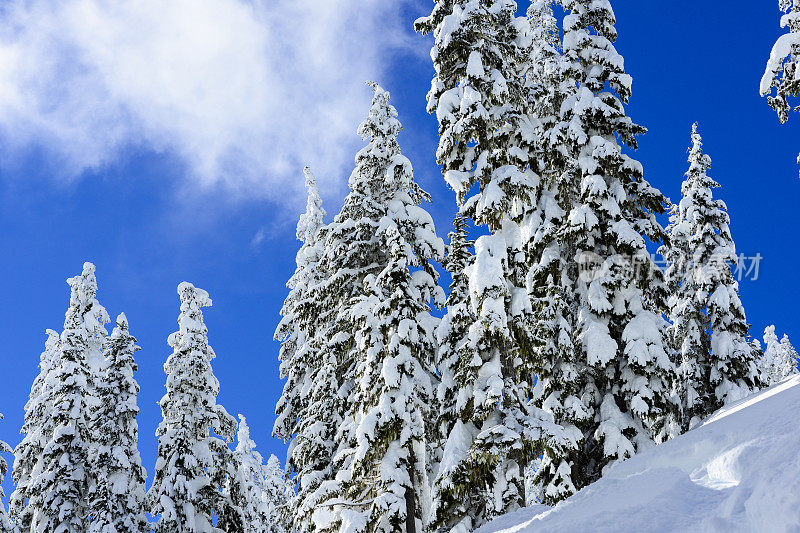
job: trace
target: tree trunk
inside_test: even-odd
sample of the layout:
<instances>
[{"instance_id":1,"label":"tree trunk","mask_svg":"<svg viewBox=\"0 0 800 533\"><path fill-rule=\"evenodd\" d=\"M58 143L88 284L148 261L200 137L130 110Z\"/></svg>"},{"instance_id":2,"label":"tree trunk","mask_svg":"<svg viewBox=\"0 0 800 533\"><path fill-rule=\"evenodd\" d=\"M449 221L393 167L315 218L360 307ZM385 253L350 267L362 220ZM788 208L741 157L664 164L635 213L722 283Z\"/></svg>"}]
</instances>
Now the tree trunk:
<instances>
[{"instance_id":1,"label":"tree trunk","mask_svg":"<svg viewBox=\"0 0 800 533\"><path fill-rule=\"evenodd\" d=\"M416 513L415 496L413 490L407 487L405 496L406 502L406 533L416 533Z\"/></svg>"}]
</instances>

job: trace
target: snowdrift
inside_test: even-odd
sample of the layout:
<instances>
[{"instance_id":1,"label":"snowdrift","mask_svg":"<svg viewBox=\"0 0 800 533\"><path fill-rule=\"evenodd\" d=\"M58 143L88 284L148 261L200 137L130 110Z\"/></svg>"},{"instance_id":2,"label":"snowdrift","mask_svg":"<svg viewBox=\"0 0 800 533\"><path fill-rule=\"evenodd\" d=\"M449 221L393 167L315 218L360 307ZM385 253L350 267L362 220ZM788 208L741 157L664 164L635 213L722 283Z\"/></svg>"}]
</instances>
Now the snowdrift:
<instances>
[{"instance_id":1,"label":"snowdrift","mask_svg":"<svg viewBox=\"0 0 800 533\"><path fill-rule=\"evenodd\" d=\"M612 468L602 479L554 507L537 506L504 516L479 529L475 533L506 533L591 531L596 532L648 531L667 532L724 532L739 531L800 532L800 376L795 376L717 412L701 426L680 437L638 455Z\"/></svg>"}]
</instances>

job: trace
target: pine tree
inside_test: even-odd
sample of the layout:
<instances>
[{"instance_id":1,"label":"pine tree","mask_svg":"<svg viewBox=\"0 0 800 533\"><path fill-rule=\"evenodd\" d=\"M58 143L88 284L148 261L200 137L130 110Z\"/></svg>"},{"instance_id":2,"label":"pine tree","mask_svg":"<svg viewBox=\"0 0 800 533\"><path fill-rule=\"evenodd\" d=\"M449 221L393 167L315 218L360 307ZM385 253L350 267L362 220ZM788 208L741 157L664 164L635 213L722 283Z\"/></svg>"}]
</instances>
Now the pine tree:
<instances>
[{"instance_id":1,"label":"pine tree","mask_svg":"<svg viewBox=\"0 0 800 533\"><path fill-rule=\"evenodd\" d=\"M358 349L353 401L348 414L354 427L351 473L346 485L347 500L363 507L357 510L347 508L341 512L345 523L358 524L355 529L373 532L418 531L425 518L421 513L429 507L427 446L428 428L435 376L434 363L436 321L431 315L430 301L439 297L438 276L430 261L443 257L444 243L437 237L431 216L417 204L431 199L414 181L411 165L392 140L393 152L388 153L389 164L384 173L384 188L387 199L387 213L380 221L377 236L388 255L381 271L375 276L368 276L365 295L357 299L352 311L355 324L355 336ZM375 86L381 117L388 122L376 125L396 134L399 129L395 111L389 104L388 93Z\"/></svg>"},{"instance_id":2,"label":"pine tree","mask_svg":"<svg viewBox=\"0 0 800 533\"><path fill-rule=\"evenodd\" d=\"M67 311L57 356L49 373L41 402L51 410L46 414L53 428L31 475L33 481L28 489L28 504L32 509L31 531L85 531L87 527L88 505L87 496L91 473L89 458L94 443L89 423L89 411L96 405L93 396L93 372L102 357L102 351L107 335L104 325L109 322L108 314L96 299L97 287L94 264L86 262L81 275L66 280L71 287L70 305Z\"/></svg>"},{"instance_id":3,"label":"pine tree","mask_svg":"<svg viewBox=\"0 0 800 533\"><path fill-rule=\"evenodd\" d=\"M762 96L766 97L769 104L777 113L782 123L788 120L791 107L788 101L789 96L797 96L800 91L800 79L797 72L798 61L800 61L800 0L779 0L779 8L784 14L781 18L780 24L782 28L788 28L790 33L780 36L773 48L760 84L760 92Z\"/></svg>"},{"instance_id":4,"label":"pine tree","mask_svg":"<svg viewBox=\"0 0 800 533\"><path fill-rule=\"evenodd\" d=\"M692 130L692 145L689 157L690 166L683 184L681 202L674 209L668 229L670 240L661 252L670 264L667 274L671 290L670 309L672 342L680 357L679 380L685 429L689 429L723 405L742 397L759 384L754 348L745 338L749 329L738 294L738 286L730 269L737 259L729 227L729 218L724 202L713 198L712 190L720 185L707 175L712 160L702 151L702 139L695 124Z\"/></svg>"},{"instance_id":5,"label":"pine tree","mask_svg":"<svg viewBox=\"0 0 800 533\"><path fill-rule=\"evenodd\" d=\"M28 401L25 406L24 424L20 432L25 435L15 450L12 477L15 483L15 488L10 497L10 514L20 530L26 532L30 531L33 509L28 503L31 494L30 490L33 482L33 472L45 446L52 436L53 425L50 389L52 382L48 381L48 377L57 361L59 350L60 338L58 332L48 329L44 352L40 355L39 372L32 385Z\"/></svg>"},{"instance_id":6,"label":"pine tree","mask_svg":"<svg viewBox=\"0 0 800 533\"><path fill-rule=\"evenodd\" d=\"M216 356L208 343L207 330L203 320L202 308L212 304L207 292L183 281L178 287L181 304L181 310L178 320L179 330L169 336L168 343L173 349L164 366L167 376L166 393L160 402L163 418L157 430L159 439L158 454L153 483L147 495L151 515L159 517L154 529L156 533L203 533L217 531L212 524L212 514L219 513L229 504L220 490L230 472L231 452L224 439L232 440L237 423L216 400L220 385L212 371L211 360Z\"/></svg>"},{"instance_id":7,"label":"pine tree","mask_svg":"<svg viewBox=\"0 0 800 533\"><path fill-rule=\"evenodd\" d=\"M261 495L265 510L265 517L264 522L271 525L272 531L268 530L264 533L289 533L294 531L294 518L291 514L290 500L293 494L291 484L287 479L278 459L275 455L271 455L263 469Z\"/></svg>"},{"instance_id":8,"label":"pine tree","mask_svg":"<svg viewBox=\"0 0 800 533\"><path fill-rule=\"evenodd\" d=\"M331 461L319 470L320 487L304 504L307 515L312 517L317 530L329 530L338 526L340 515L336 512L334 503L343 497L352 461L357 424L352 409L357 363L360 356L353 325L353 308L355 300L367 294L367 277L378 275L387 261L388 252L378 234L380 221L386 213L385 173L400 152L396 137L401 127L396 118L396 111L389 103L389 94L373 83L374 94L369 114L358 128L358 133L368 144L356 154L354 169L349 178L349 191L341 210L327 228L324 246L323 268L329 277L315 289L315 297L324 311L319 318L320 327L313 342L321 354L318 374L313 378L312 403L305 423L316 426L320 442L324 442Z\"/></svg>"},{"instance_id":9,"label":"pine tree","mask_svg":"<svg viewBox=\"0 0 800 533\"><path fill-rule=\"evenodd\" d=\"M227 482L226 491L233 504L229 509L235 512L236 516L222 517L220 528L229 533L233 531L241 531L245 533L286 533L290 530L286 526L288 496L285 490L280 494L280 499L269 500L267 493L273 489L268 476L273 474L263 462L261 454L255 450L256 446L250 436L249 428L244 417L239 415L240 421L237 436L237 446L233 454L233 474ZM276 495L269 494L273 499Z\"/></svg>"},{"instance_id":10,"label":"pine tree","mask_svg":"<svg viewBox=\"0 0 800 533\"><path fill-rule=\"evenodd\" d=\"M542 218L530 231L533 237L531 282L540 377L535 393L536 400L565 430L565 438L547 445L537 481L543 488L543 501L552 504L600 477L604 469L652 445L653 440L675 430L666 426L667 414L673 409L669 387L672 368L664 338L666 324L660 315L666 308L666 288L646 248L645 239L660 243L666 236L653 215L664 212L665 198L645 181L641 165L623 152L622 143L635 150L636 136L646 131L627 118L624 105L630 97L631 78L624 71L622 58L615 49L615 18L609 3L584 0L565 0L563 55L568 67L555 69L554 89L565 98L558 108L558 118L545 137L545 171ZM573 83L576 89L563 91Z\"/></svg>"},{"instance_id":11,"label":"pine tree","mask_svg":"<svg viewBox=\"0 0 800 533\"><path fill-rule=\"evenodd\" d=\"M448 437L458 419L458 403L459 387L455 377L463 366L460 356L466 353L462 348L467 339L468 330L474 319L469 304L469 281L465 271L474 259L470 250L474 243L468 239L467 220L459 213L454 219L454 229L449 235L450 243L446 250L444 266L452 281L446 303L446 311L437 329L437 343L436 366L441 376L436 393L438 412L434 436L435 442L436 463L441 462L441 456ZM434 501L434 505L438 505L440 501ZM438 512L438 508L434 508L434 514Z\"/></svg>"},{"instance_id":12,"label":"pine tree","mask_svg":"<svg viewBox=\"0 0 800 533\"><path fill-rule=\"evenodd\" d=\"M792 375L800 373L798 369L798 355L796 351L789 340L788 336L784 335L780 342L775 332L775 325L766 327L764 334L764 342L766 347L760 361L763 369L762 373L764 385L769 386L780 382Z\"/></svg>"},{"instance_id":13,"label":"pine tree","mask_svg":"<svg viewBox=\"0 0 800 533\"><path fill-rule=\"evenodd\" d=\"M800 373L798 366L800 363L800 357L794 347L791 343L787 334L784 334L781 340L782 356L782 360L779 366L783 379L790 376Z\"/></svg>"},{"instance_id":14,"label":"pine tree","mask_svg":"<svg viewBox=\"0 0 800 533\"><path fill-rule=\"evenodd\" d=\"M796 97L800 92L800 76L797 71L800 60L800 0L779 0L779 9L785 14L781 17L780 26L789 29L789 33L785 34L778 38L772 50L760 83L760 92L762 97L766 97L768 103L777 113L782 124L788 121L790 110L789 97ZM800 154L797 159L800 164ZM794 111L799 109L796 105Z\"/></svg>"},{"instance_id":15,"label":"pine tree","mask_svg":"<svg viewBox=\"0 0 800 533\"><path fill-rule=\"evenodd\" d=\"M291 442L288 454L287 470L295 475L299 491L292 503L293 514L297 516L301 531L307 531L310 525L314 504L305 502L319 488L333 456L332 437L336 430L337 419L328 409L331 396L338 387L333 381L329 355L320 349L324 344L317 332L326 330L325 308L318 287L326 278L323 261L326 229L322 221L325 215L315 178L308 167L305 172L308 195L307 207L297 226L297 238L303 243L297 254L295 273L286 285L291 289L281 311L283 317L275 333L275 339L282 342L280 354L281 376L286 382L276 408L277 419L272 434Z\"/></svg>"},{"instance_id":16,"label":"pine tree","mask_svg":"<svg viewBox=\"0 0 800 533\"><path fill-rule=\"evenodd\" d=\"M7 514L4 504L0 500L0 533L15 533L16 531L15 526ZM2 483L8 470L8 465L5 459L0 455L0 485ZM11 447L3 441L0 441L0 454L5 453L11 453L12 451ZM5 496L3 489L0 486L0 499L4 498ZM0 421L4 418L0 413Z\"/></svg>"},{"instance_id":17,"label":"pine tree","mask_svg":"<svg viewBox=\"0 0 800 533\"><path fill-rule=\"evenodd\" d=\"M452 378L458 391L457 416L449 418L451 426L434 489L434 527L446 530L470 530L497 516L525 504L524 473L528 459L534 457L533 449L548 439L562 440L551 420L528 402L535 375L529 327L531 307L525 285L527 270L520 226L535 201L540 178L528 164L533 155L521 129L532 129L525 120L528 106L523 80L526 73L519 73L518 23L515 19L516 5L513 1L438 1L431 15L416 22L418 31L434 34L435 44L431 54L436 72L428 98L428 112L436 112L440 136L437 158L448 183L456 192L460 213L490 232L477 239L475 261L467 267L470 311L474 319L468 327L465 343L458 347L460 367ZM478 191L467 199L474 187Z\"/></svg>"},{"instance_id":18,"label":"pine tree","mask_svg":"<svg viewBox=\"0 0 800 533\"><path fill-rule=\"evenodd\" d=\"M92 431L98 441L92 452L90 459L94 476L88 494L92 519L87 530L91 533L130 533L149 532L150 528L145 515L145 483L146 473L141 464L141 457L138 449L137 398L139 387L134 377L137 366L134 360L134 353L140 349L136 344L136 339L129 333L127 317L121 313L117 318L115 327L110 337L105 364L96 387L98 406L94 411L91 422Z\"/></svg>"}]
</instances>

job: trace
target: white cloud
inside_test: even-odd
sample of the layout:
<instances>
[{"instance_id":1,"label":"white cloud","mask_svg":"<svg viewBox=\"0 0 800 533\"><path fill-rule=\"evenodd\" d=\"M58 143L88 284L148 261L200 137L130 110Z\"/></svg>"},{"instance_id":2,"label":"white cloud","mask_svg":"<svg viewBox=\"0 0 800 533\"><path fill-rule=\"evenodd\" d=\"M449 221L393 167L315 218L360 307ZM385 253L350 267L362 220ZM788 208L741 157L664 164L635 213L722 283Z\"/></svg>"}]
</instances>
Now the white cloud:
<instances>
[{"instance_id":1,"label":"white cloud","mask_svg":"<svg viewBox=\"0 0 800 533\"><path fill-rule=\"evenodd\" d=\"M0 143L8 155L20 154L33 147L40 148L66 178L114 161L130 145L175 154L185 162L190 184L221 185L232 192L278 198L303 188L298 170L310 162L329 189L345 177L356 145L355 130L370 99L364 80L381 78L388 54L395 48L418 45L400 15L402 1L387 0L7 0L0 9Z\"/></svg>"}]
</instances>

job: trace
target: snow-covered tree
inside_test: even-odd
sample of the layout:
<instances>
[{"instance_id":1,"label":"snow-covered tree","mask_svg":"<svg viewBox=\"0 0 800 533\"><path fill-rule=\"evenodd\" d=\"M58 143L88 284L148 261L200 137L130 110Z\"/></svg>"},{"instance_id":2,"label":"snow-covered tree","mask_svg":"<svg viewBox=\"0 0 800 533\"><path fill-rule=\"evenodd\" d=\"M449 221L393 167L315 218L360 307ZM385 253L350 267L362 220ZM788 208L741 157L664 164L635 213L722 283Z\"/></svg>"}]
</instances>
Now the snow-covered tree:
<instances>
[{"instance_id":1,"label":"snow-covered tree","mask_svg":"<svg viewBox=\"0 0 800 533\"><path fill-rule=\"evenodd\" d=\"M264 504L265 514L264 522L271 525L272 531L268 530L264 533L289 533L295 531L294 525L294 518L291 512L290 502L293 495L291 484L286 478L286 474L281 467L279 459L275 455L271 455L263 469L262 482L261 486L262 492L261 496Z\"/></svg>"},{"instance_id":2,"label":"snow-covered tree","mask_svg":"<svg viewBox=\"0 0 800 533\"><path fill-rule=\"evenodd\" d=\"M766 328L764 334L764 338L765 347L761 363L763 370L764 385L772 385L780 382L792 375L800 373L798 369L798 356L797 352L792 345L787 335L784 335L780 342L775 332L775 326L771 325Z\"/></svg>"},{"instance_id":3,"label":"snow-covered tree","mask_svg":"<svg viewBox=\"0 0 800 533\"><path fill-rule=\"evenodd\" d=\"M442 370L447 387L455 392L455 416L448 415L449 432L434 487L433 527L445 530L470 530L525 503L524 470L533 450L543 438L542 427L551 433L556 429L546 415L529 404L535 373L528 326L531 308L525 285L527 270L520 225L535 201L539 178L530 163L533 157L530 120L526 121L529 105L524 79L528 72L519 72L519 22L515 18L515 1L437 1L431 15L416 22L417 29L436 37L432 55L436 72L428 98L428 110L438 115L440 139L437 157L447 182L456 192L461 214L490 232L477 239L475 261L464 266L468 289L468 303L472 321L467 325L463 342L456 338L461 332L445 332L457 346L457 357L449 347L442 363L458 368L451 377Z\"/></svg>"},{"instance_id":4,"label":"snow-covered tree","mask_svg":"<svg viewBox=\"0 0 800 533\"><path fill-rule=\"evenodd\" d=\"M212 370L211 362L215 355L208 343L207 330L203 320L202 308L211 306L212 302L207 292L183 281L178 287L181 305L178 321L179 330L169 336L168 343L174 349L163 367L167 375L166 393L160 401L163 419L158 428L158 455L152 485L147 495L151 515L160 517L154 527L156 533L204 533L217 531L212 524L212 514L219 513L229 504L220 490L230 472L231 452L224 439L232 440L236 429L236 422L217 401L219 383Z\"/></svg>"},{"instance_id":5,"label":"snow-covered tree","mask_svg":"<svg viewBox=\"0 0 800 533\"><path fill-rule=\"evenodd\" d=\"M59 334L53 330L47 330L47 338L45 348L40 357L39 372L32 385L28 401L25 406L24 424L20 432L25 435L15 449L12 476L15 483L15 490L11 493L9 509L11 516L21 531L26 532L30 531L33 509L28 503L34 470L46 444L50 439L54 428L53 419L50 415L52 397L50 393L52 382L48 382L48 376L58 359L60 339Z\"/></svg>"},{"instance_id":6,"label":"snow-covered tree","mask_svg":"<svg viewBox=\"0 0 800 533\"><path fill-rule=\"evenodd\" d=\"M81 275L66 280L71 287L70 305L66 313L64 328L58 347L58 352L43 388L41 402L50 410L43 415L50 419L47 424L53 427L52 433L48 430L47 441L31 474L32 481L27 490L28 504L31 508L31 531L87 531L88 490L92 474L89 459L94 442L89 422L90 411L95 405L93 377L102 361L102 351L107 335L104 325L109 322L108 314L96 299L97 287L94 264L86 262Z\"/></svg>"},{"instance_id":7,"label":"snow-covered tree","mask_svg":"<svg viewBox=\"0 0 800 533\"><path fill-rule=\"evenodd\" d=\"M233 505L228 507L228 511L235 514L221 517L220 528L229 533L236 531L247 533L286 533L290 530L285 524L289 515L287 507L289 496L286 490L286 481L280 478L284 490L278 495L274 494L273 480L271 478L274 474L269 465L264 465L262 455L255 449L256 445L250 436L250 432L244 416L239 415L240 420L237 435L237 446L233 454L233 465L232 474L226 484L225 490Z\"/></svg>"},{"instance_id":8,"label":"snow-covered tree","mask_svg":"<svg viewBox=\"0 0 800 533\"><path fill-rule=\"evenodd\" d=\"M797 68L800 63L800 0L779 0L779 8L783 13L780 22L781 28L788 28L788 33L779 37L773 47L760 83L760 92L762 97L766 97L769 104L777 113L782 124L788 120L792 107L789 102L789 97L796 97L800 91L800 73ZM795 105L794 110L799 110Z\"/></svg>"},{"instance_id":9,"label":"snow-covered tree","mask_svg":"<svg viewBox=\"0 0 800 533\"><path fill-rule=\"evenodd\" d=\"M623 152L622 145L636 149L636 136L646 131L627 117L624 105L630 97L631 77L624 71L623 60L612 44L616 38L615 17L609 1L565 0L563 59L553 58L553 90L563 98L554 125L546 132L539 216L529 230L532 269L529 280L535 318L534 331L541 376L535 391L536 401L565 429L565 438L548 444L536 482L542 486L544 503L554 503L599 478L605 468L653 444L653 439L676 430L666 426L666 416L671 408L669 384L672 368L664 338L666 324L660 315L665 309L666 292L663 281L648 252L645 239L659 243L665 236L654 215L664 211L665 197L645 181L641 164Z\"/></svg>"},{"instance_id":10,"label":"snow-covered tree","mask_svg":"<svg viewBox=\"0 0 800 533\"><path fill-rule=\"evenodd\" d=\"M130 334L127 318L123 313L116 318L116 325L110 337L105 364L96 384L97 408L92 412L91 428L97 442L91 451L90 458L93 474L88 496L91 518L88 531L92 533L137 533L150 531L145 512L145 473L138 448L137 399L139 387L133 375L137 368L133 355L140 349L136 344L136 339Z\"/></svg>"},{"instance_id":11,"label":"snow-covered tree","mask_svg":"<svg viewBox=\"0 0 800 533\"><path fill-rule=\"evenodd\" d=\"M14 533L17 531L12 521L6 511L4 503L0 500L0 533ZM8 465L6 460L0 455L0 483L1 485L8 470ZM11 447L3 441L0 441L0 454L13 452L12 451ZM3 489L0 486L0 499L4 498L5 496ZM4 416L0 413L0 421Z\"/></svg>"},{"instance_id":12,"label":"snow-covered tree","mask_svg":"<svg viewBox=\"0 0 800 533\"><path fill-rule=\"evenodd\" d=\"M797 69L800 61L800 0L779 0L779 9L784 13L780 22L781 28L788 28L789 33L780 36L773 47L760 84L761 95L767 98L769 105L774 108L782 123L788 120L791 107L788 101L789 97L797 96L800 91L800 74Z\"/></svg>"},{"instance_id":13,"label":"snow-covered tree","mask_svg":"<svg viewBox=\"0 0 800 533\"><path fill-rule=\"evenodd\" d=\"M521 170L524 162L517 151L508 149L518 116L521 91L516 65L517 49L515 43L517 32L515 21L516 3L511 0L438 0L430 16L417 20L414 27L423 34L433 33L436 41L431 52L435 72L428 98L428 112L437 114L440 138L437 157L449 185L456 191L463 211L479 225L487 225L493 231L500 229L514 199L525 193L526 179ZM479 191L467 200L467 195L477 182Z\"/></svg>"},{"instance_id":14,"label":"snow-covered tree","mask_svg":"<svg viewBox=\"0 0 800 533\"><path fill-rule=\"evenodd\" d=\"M297 228L297 238L303 243L296 257L296 271L287 284L290 290L281 311L283 316L274 337L282 342L280 354L281 376L286 382L276 408L277 418L273 432L275 436L291 442L288 453L287 470L294 475L299 494L293 499L292 507L300 525L300 531L307 531L314 505L305 501L315 492L324 478L333 454L332 442L337 426L337 418L329 409L331 399L338 387L333 374L330 355L321 349L325 343L318 331L327 331L330 309L325 307L327 294L322 294L318 287L326 278L323 262L326 229L322 223L325 215L315 178L307 167L305 173L308 196L306 211L300 218Z\"/></svg>"},{"instance_id":15,"label":"snow-covered tree","mask_svg":"<svg viewBox=\"0 0 800 533\"><path fill-rule=\"evenodd\" d=\"M329 461L317 468L316 480L319 487L305 500L302 514L313 520L299 519L301 531L306 531L313 523L318 531L338 527L339 517L331 504L344 496L346 479L351 462L356 423L352 412L348 414L354 392L356 364L360 356L354 332L352 311L355 299L362 297L367 293L366 279L379 273L386 262L387 252L378 236L379 222L386 212L385 174L393 155L400 153L396 138L400 128L395 109L388 104L389 94L374 85L375 90L368 116L359 126L358 133L368 144L356 154L354 169L349 178L349 192L340 211L326 230L322 266L327 275L325 280L316 287L314 295L323 311L318 319L319 327L314 342L320 354L318 370L312 381L311 404L303 422L314 429L319 448L323 449Z\"/></svg>"},{"instance_id":16,"label":"snow-covered tree","mask_svg":"<svg viewBox=\"0 0 800 533\"><path fill-rule=\"evenodd\" d=\"M436 399L438 415L436 426L432 437L435 445L432 449L437 465L442 460L442 453L448 436L458 418L457 398L459 389L456 379L461 363L462 348L467 339L468 330L474 319L469 303L469 280L465 271L474 259L470 249L474 243L468 239L467 221L464 216L457 214L454 221L454 229L449 235L450 243L447 248L444 263L444 268L452 278L446 303L446 310L437 329L437 342L436 365L440 378L436 393Z\"/></svg>"},{"instance_id":17,"label":"snow-covered tree","mask_svg":"<svg viewBox=\"0 0 800 533\"><path fill-rule=\"evenodd\" d=\"M364 504L364 509L343 511L346 521L363 523L361 529L372 532L417 531L422 528L424 510L429 509L427 439L434 380L435 329L438 322L431 315L431 300L439 297L438 276L430 261L443 258L444 244L436 235L431 216L417 204L431 198L414 182L411 164L396 148L384 173L387 213L379 222L378 237L388 254L387 262L376 276L367 278L367 294L358 299L353 309L359 357L356 369L356 387L351 411L356 424L352 476L346 485L348 500ZM383 115L394 134L400 129L387 95L380 101L385 107Z\"/></svg>"},{"instance_id":18,"label":"snow-covered tree","mask_svg":"<svg viewBox=\"0 0 800 533\"><path fill-rule=\"evenodd\" d=\"M692 129L692 145L689 155L690 167L683 182L681 203L674 208L668 228L669 243L661 252L670 264L667 274L671 292L670 300L671 338L679 358L678 381L683 413L683 429L689 429L720 407L745 395L758 384L758 371L754 348L747 340L748 327L738 293L738 287L730 267L736 264L737 258L729 227L730 221L724 201L713 198L713 189L720 186L707 173L711 165L711 158L703 153L701 137L696 123Z\"/></svg>"}]
</instances>

